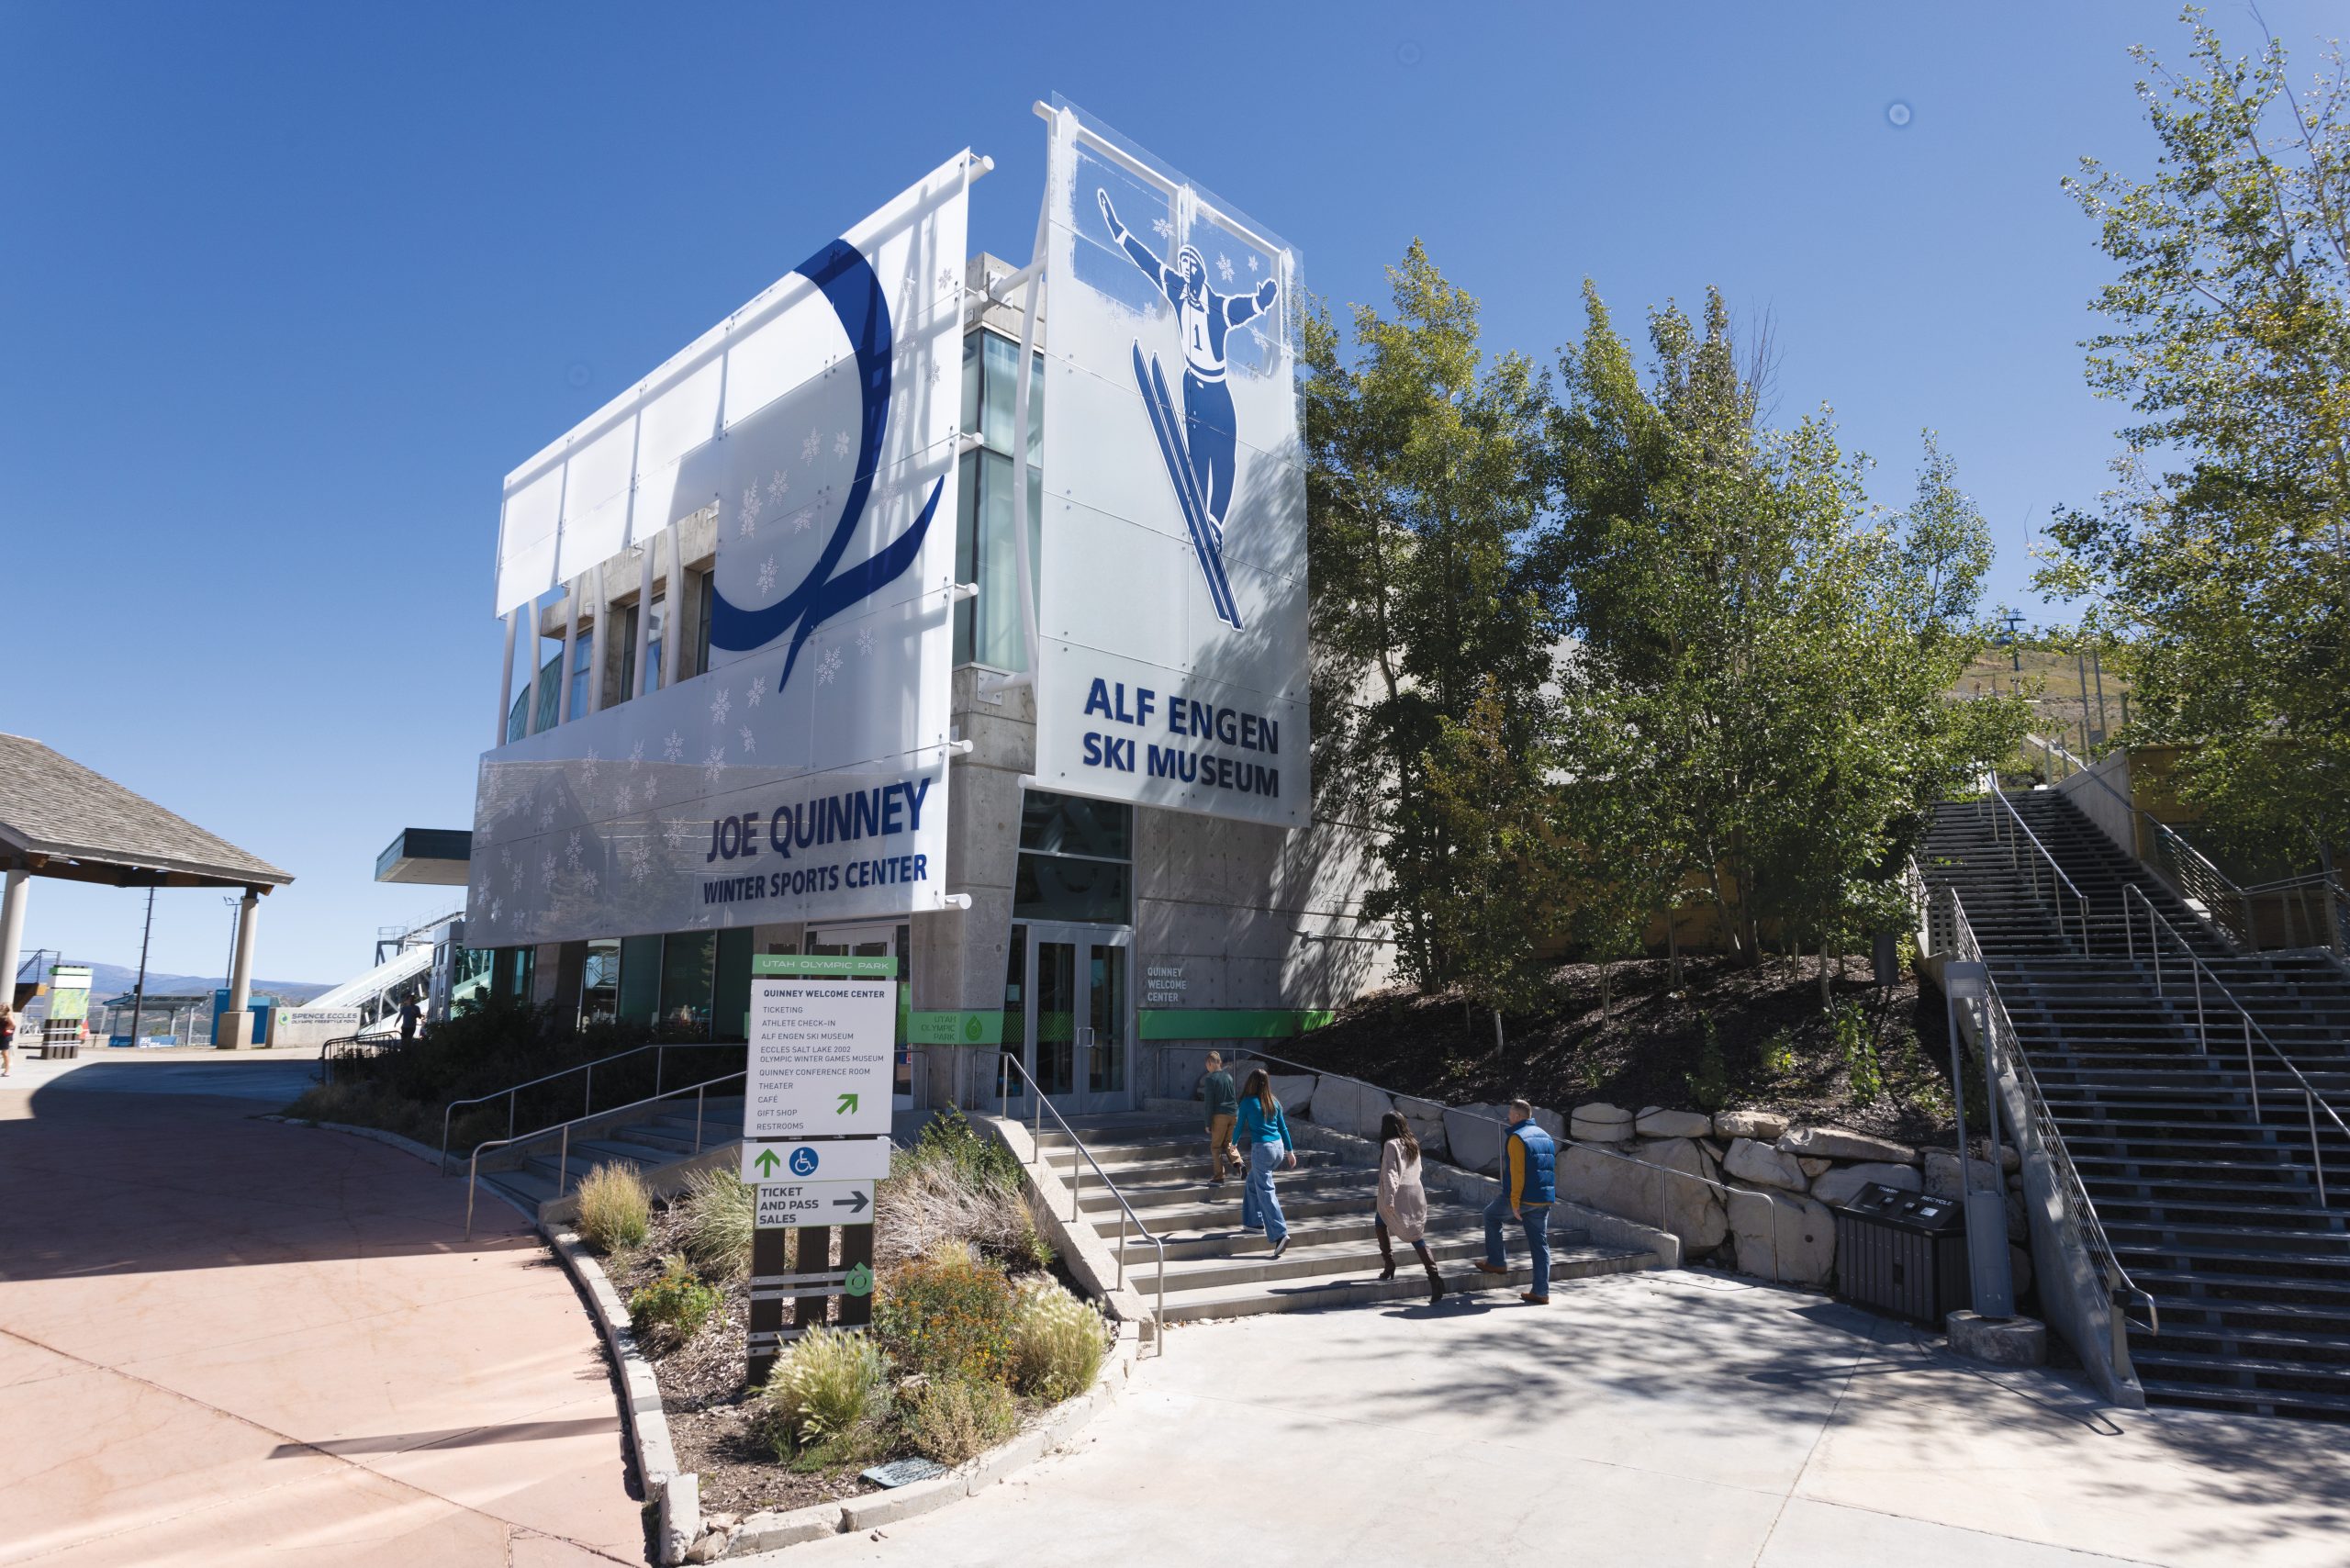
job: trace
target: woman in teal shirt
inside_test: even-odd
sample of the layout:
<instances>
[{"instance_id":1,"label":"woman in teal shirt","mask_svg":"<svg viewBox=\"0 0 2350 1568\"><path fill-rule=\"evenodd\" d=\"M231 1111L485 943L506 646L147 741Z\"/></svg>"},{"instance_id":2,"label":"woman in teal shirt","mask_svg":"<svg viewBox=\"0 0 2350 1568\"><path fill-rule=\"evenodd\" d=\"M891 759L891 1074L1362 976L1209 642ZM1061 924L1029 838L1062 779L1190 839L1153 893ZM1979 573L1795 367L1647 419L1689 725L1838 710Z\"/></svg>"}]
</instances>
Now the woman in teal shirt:
<instances>
[{"instance_id":1,"label":"woman in teal shirt","mask_svg":"<svg viewBox=\"0 0 2350 1568\"><path fill-rule=\"evenodd\" d=\"M1278 1259L1286 1249L1290 1233L1274 1191L1272 1176L1277 1165L1292 1170L1297 1164L1293 1143L1281 1105L1271 1091L1268 1073L1259 1068L1249 1074L1241 1092L1234 1140L1248 1160L1242 1210L1242 1227L1263 1230L1273 1243L1271 1257Z\"/></svg>"}]
</instances>

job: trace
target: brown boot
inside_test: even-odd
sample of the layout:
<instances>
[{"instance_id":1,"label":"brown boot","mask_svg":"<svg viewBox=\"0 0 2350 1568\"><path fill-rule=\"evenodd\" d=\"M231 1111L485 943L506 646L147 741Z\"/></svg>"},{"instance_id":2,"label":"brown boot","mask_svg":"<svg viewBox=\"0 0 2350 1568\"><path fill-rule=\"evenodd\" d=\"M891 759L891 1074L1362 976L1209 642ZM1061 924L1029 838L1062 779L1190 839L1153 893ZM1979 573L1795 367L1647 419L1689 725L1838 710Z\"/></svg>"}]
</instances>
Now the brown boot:
<instances>
[{"instance_id":1,"label":"brown boot","mask_svg":"<svg viewBox=\"0 0 2350 1568\"><path fill-rule=\"evenodd\" d=\"M1415 1247L1428 1278L1430 1288L1430 1305L1438 1304L1445 1293L1445 1287L1433 1257L1424 1243L1416 1243Z\"/></svg>"},{"instance_id":2,"label":"brown boot","mask_svg":"<svg viewBox=\"0 0 2350 1568\"><path fill-rule=\"evenodd\" d=\"M1389 1232L1383 1226L1377 1228L1375 1233L1383 1264L1382 1271L1378 1277L1381 1282L1393 1281L1395 1273L1395 1263Z\"/></svg>"}]
</instances>

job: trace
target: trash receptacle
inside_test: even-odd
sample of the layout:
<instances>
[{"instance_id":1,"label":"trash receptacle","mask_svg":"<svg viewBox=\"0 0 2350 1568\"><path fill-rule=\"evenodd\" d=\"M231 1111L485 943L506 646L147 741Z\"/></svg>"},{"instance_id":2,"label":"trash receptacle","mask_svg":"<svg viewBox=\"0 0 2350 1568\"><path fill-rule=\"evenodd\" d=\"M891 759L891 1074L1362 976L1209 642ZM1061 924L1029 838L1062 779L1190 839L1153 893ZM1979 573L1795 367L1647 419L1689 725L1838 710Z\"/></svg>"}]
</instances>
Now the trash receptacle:
<instances>
[{"instance_id":1,"label":"trash receptacle","mask_svg":"<svg viewBox=\"0 0 2350 1568\"><path fill-rule=\"evenodd\" d=\"M1843 1300L1940 1329L1948 1313L1970 1305L1968 1260L1964 1205L1960 1202L1870 1182L1835 1212L1838 1294Z\"/></svg>"}]
</instances>

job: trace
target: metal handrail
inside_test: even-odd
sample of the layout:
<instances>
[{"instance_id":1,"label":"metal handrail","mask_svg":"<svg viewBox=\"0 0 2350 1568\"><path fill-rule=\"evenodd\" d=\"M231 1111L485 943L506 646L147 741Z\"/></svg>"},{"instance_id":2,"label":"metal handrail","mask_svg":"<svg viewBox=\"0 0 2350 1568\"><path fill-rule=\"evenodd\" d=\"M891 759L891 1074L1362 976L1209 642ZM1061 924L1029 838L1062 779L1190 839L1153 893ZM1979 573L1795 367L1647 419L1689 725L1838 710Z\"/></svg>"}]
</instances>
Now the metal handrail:
<instances>
[{"instance_id":1,"label":"metal handrail","mask_svg":"<svg viewBox=\"0 0 2350 1568\"><path fill-rule=\"evenodd\" d=\"M2210 1057L2210 1036L2202 987L2206 977L2226 1004L2237 1012L2241 1020L2254 1126L2261 1126L2260 1093L2253 1044L2255 1038L2283 1065L2303 1090L2306 1117L2320 1207L2330 1207L2317 1124L2317 1111L2322 1107L2328 1119L2350 1139L2350 1128L2232 992L2134 883L2124 885L2125 930L2129 933L2130 957L2135 963L2134 924L2126 918L2132 897L2145 909L2157 997L2166 997L2158 933L2166 932L2187 956L2193 969L2198 1054Z\"/></svg>"},{"instance_id":2,"label":"metal handrail","mask_svg":"<svg viewBox=\"0 0 2350 1568\"><path fill-rule=\"evenodd\" d=\"M441 1147L441 1166L445 1174L453 1113L456 1108L485 1103L503 1097L509 1103L509 1141L516 1137L516 1098L521 1090L535 1087L577 1072L585 1072L581 1117L610 1114L592 1112L593 1070L649 1051L665 1054L667 1049L701 1049L733 1042L704 1041L663 1041L653 1042L573 1066L483 1095L449 1102L444 1108L443 1133ZM666 1063L666 1055L655 1054L655 1099L660 1096Z\"/></svg>"},{"instance_id":3,"label":"metal handrail","mask_svg":"<svg viewBox=\"0 0 2350 1568\"><path fill-rule=\"evenodd\" d=\"M1762 1197L1774 1213L1771 1239L1772 1282L1784 1282L1777 1252L1778 1213L1784 1202L1775 1194L1759 1188L1733 1188L1719 1181L1628 1155L1591 1141L1575 1138L1562 1129L1558 1143L1702 1185L1723 1199L1726 1217L1732 1192ZM1281 1058L1267 1052L1250 1049L1237 1053L1237 1059L1278 1063L1320 1078L1336 1078L1387 1097L1392 1102L1406 1099L1439 1105L1445 1114L1460 1115L1503 1128L1505 1135L1511 1125L1504 1119L1453 1107L1426 1097L1391 1090L1359 1078ZM1480 1169L1462 1166L1476 1174L1484 1174ZM1500 1171L1500 1156L1496 1154L1496 1176Z\"/></svg>"},{"instance_id":4,"label":"metal handrail","mask_svg":"<svg viewBox=\"0 0 2350 1568\"><path fill-rule=\"evenodd\" d=\"M532 1141L559 1133L558 1183L553 1201L560 1199L568 1188L568 1145L570 1130L583 1122L606 1118L691 1092L697 1099L694 1148L689 1159L701 1153L706 1090L720 1083L746 1078L746 1070L679 1088L516 1136L483 1141L473 1149L468 1160L465 1240L471 1239L480 1157L485 1150Z\"/></svg>"},{"instance_id":5,"label":"metal handrail","mask_svg":"<svg viewBox=\"0 0 2350 1568\"><path fill-rule=\"evenodd\" d=\"M1165 1311L1166 1265L1165 1239L1149 1230L1060 1112L1051 1104L1025 1066L1008 1052L1000 1052L999 1114L1009 1114L1010 1074L1016 1070L1026 1083L1032 1106L1031 1165L1042 1158L1041 1119L1047 1110L1072 1146L1093 1169L1102 1184L1117 1204L1122 1213L1117 1258L1116 1289L1124 1290L1129 1225L1158 1249L1157 1303L1153 1318L1154 1357L1164 1355L1166 1327ZM1070 1222L1073 1226L1080 1222L1081 1169L1071 1166Z\"/></svg>"},{"instance_id":6,"label":"metal handrail","mask_svg":"<svg viewBox=\"0 0 2350 1568\"><path fill-rule=\"evenodd\" d=\"M2125 1294L2143 1303L2147 1312L2147 1332L2159 1338L2159 1305L2152 1294L2138 1286L2119 1260L2033 1072L2013 1021L1997 987L1986 972L1985 1025L1978 1042L1997 1075L2004 1066L2024 1097L2035 1141L2055 1172L2064 1200L2059 1219L2068 1243L2095 1267L2101 1269L2109 1297ZM1963 960L1982 963L1985 956L1955 888L1945 886L1953 938L1952 953Z\"/></svg>"},{"instance_id":7,"label":"metal handrail","mask_svg":"<svg viewBox=\"0 0 2350 1568\"><path fill-rule=\"evenodd\" d=\"M2337 875L2332 871L2319 871L2240 888L2251 944L2258 951L2257 916L2252 900L2264 897L2276 899L2283 913L2287 947L2292 946L2292 909L2300 907L2304 924L2314 928L2321 922L2311 917L2306 894L2313 890L2321 894L2324 935L2320 945L2332 948L2337 954L2350 954L2350 893L2346 893Z\"/></svg>"},{"instance_id":8,"label":"metal handrail","mask_svg":"<svg viewBox=\"0 0 2350 1568\"><path fill-rule=\"evenodd\" d=\"M2089 953L2087 901L2040 839L2024 822L2019 811L1998 786L1995 775L1990 787L1990 799L2010 819L2014 829L2029 843L2039 862L2044 862L2054 879L2048 905L2055 920L2059 939L2071 943L2066 934L2062 898L2055 893L2056 885L2071 891L2078 913L2081 937L2079 950L2085 957ZM2040 864L2028 861L2034 902L2041 902ZM2014 837L2008 838L2011 868L2018 865ZM1995 838L1998 837L1999 814L1995 811L1992 816Z\"/></svg>"},{"instance_id":9,"label":"metal handrail","mask_svg":"<svg viewBox=\"0 0 2350 1568\"><path fill-rule=\"evenodd\" d=\"M2255 899L2262 896L2278 897L2313 888L2324 890L2329 917L2323 946L2350 956L2350 898L2333 872L2320 872L2245 887L2240 886L2180 833L2158 820L2060 745L2029 734L2024 739L2045 754L2052 785L2058 778L2057 763L2066 764L2072 771L2062 776L2084 775L2120 804L2163 851L2169 865L2132 855L2162 879L2221 940L2240 951L2261 951ZM2291 904L2286 908L2287 947L2291 946Z\"/></svg>"}]
</instances>

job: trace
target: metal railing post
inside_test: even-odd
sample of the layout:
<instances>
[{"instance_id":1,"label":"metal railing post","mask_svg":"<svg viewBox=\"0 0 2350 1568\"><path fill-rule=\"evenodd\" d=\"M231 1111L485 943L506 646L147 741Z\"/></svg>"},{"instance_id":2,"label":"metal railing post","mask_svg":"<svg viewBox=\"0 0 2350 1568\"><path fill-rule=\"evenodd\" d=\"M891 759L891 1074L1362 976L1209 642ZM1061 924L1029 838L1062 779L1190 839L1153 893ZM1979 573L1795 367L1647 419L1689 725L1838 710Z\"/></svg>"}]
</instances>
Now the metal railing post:
<instances>
[{"instance_id":1,"label":"metal railing post","mask_svg":"<svg viewBox=\"0 0 2350 1568\"><path fill-rule=\"evenodd\" d=\"M2189 958L2195 983L2195 997L2198 1023L2199 1055L2209 1056L2208 1029L2206 1025L2202 992L2202 964L2190 953Z\"/></svg>"},{"instance_id":2,"label":"metal railing post","mask_svg":"<svg viewBox=\"0 0 2350 1568\"><path fill-rule=\"evenodd\" d=\"M567 1123L562 1127L558 1162L558 1187L555 1196L558 1200L564 1195L567 1188L568 1167L567 1162L568 1141L571 1124Z\"/></svg>"},{"instance_id":3,"label":"metal railing post","mask_svg":"<svg viewBox=\"0 0 2350 1568\"><path fill-rule=\"evenodd\" d=\"M1121 1231L1118 1249L1117 1288L1123 1291L1125 1284L1126 1254L1128 1232L1128 1216L1125 1205L1121 1203Z\"/></svg>"},{"instance_id":4,"label":"metal railing post","mask_svg":"<svg viewBox=\"0 0 2350 1568\"><path fill-rule=\"evenodd\" d=\"M473 1232L475 1201L478 1174L478 1148L469 1159L468 1184L464 1238L469 1244Z\"/></svg>"},{"instance_id":5,"label":"metal railing post","mask_svg":"<svg viewBox=\"0 0 2350 1568\"><path fill-rule=\"evenodd\" d=\"M516 1135L516 1097L518 1091L510 1088L508 1093L509 1114L509 1117L508 1138L512 1139Z\"/></svg>"},{"instance_id":6,"label":"metal railing post","mask_svg":"<svg viewBox=\"0 0 2350 1568\"><path fill-rule=\"evenodd\" d=\"M665 1062L666 1064L666 1043L656 1047L656 1068L655 1098L659 1097L663 1091Z\"/></svg>"},{"instance_id":7,"label":"metal railing post","mask_svg":"<svg viewBox=\"0 0 2350 1568\"><path fill-rule=\"evenodd\" d=\"M2305 1107L2312 1151L2312 1159L2321 1208L2329 1207L2322 1154L2314 1112L2314 1095L2305 1087L2304 1094Z\"/></svg>"},{"instance_id":8,"label":"metal railing post","mask_svg":"<svg viewBox=\"0 0 2350 1568\"><path fill-rule=\"evenodd\" d=\"M582 1113L583 1117L590 1114L592 1110L592 1086L593 1062L586 1065Z\"/></svg>"},{"instance_id":9,"label":"metal railing post","mask_svg":"<svg viewBox=\"0 0 2350 1568\"><path fill-rule=\"evenodd\" d=\"M706 1087L698 1087L695 1128L694 1151L698 1156L702 1148Z\"/></svg>"},{"instance_id":10,"label":"metal railing post","mask_svg":"<svg viewBox=\"0 0 2350 1568\"><path fill-rule=\"evenodd\" d=\"M1072 1167L1070 1223L1074 1225L1079 1222L1081 1201L1081 1190L1084 1161L1073 1161Z\"/></svg>"},{"instance_id":11,"label":"metal railing post","mask_svg":"<svg viewBox=\"0 0 2350 1568\"><path fill-rule=\"evenodd\" d=\"M2249 1013L2239 1010L2244 1023L2244 1040L2251 1097L2254 1124L2257 1126L2261 1120L2260 1095L2253 1049L2253 1022Z\"/></svg>"}]
</instances>

